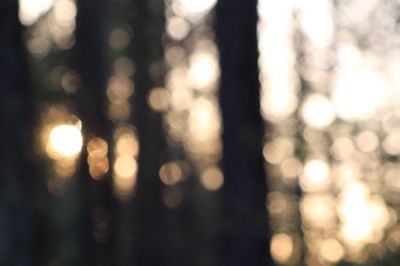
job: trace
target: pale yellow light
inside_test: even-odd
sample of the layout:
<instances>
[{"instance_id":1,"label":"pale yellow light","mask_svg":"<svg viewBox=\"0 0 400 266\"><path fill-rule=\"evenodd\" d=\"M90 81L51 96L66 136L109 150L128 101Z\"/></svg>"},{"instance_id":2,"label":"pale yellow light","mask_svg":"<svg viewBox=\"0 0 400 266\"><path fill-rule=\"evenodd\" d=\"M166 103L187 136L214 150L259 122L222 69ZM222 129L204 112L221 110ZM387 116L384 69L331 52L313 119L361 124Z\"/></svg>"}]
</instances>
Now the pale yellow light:
<instances>
[{"instance_id":1,"label":"pale yellow light","mask_svg":"<svg viewBox=\"0 0 400 266\"><path fill-rule=\"evenodd\" d=\"M280 233L273 236L271 242L271 252L273 259L279 263L284 263L288 261L291 257L293 253L293 242L292 238L288 235L283 233Z\"/></svg>"},{"instance_id":2,"label":"pale yellow light","mask_svg":"<svg viewBox=\"0 0 400 266\"><path fill-rule=\"evenodd\" d=\"M130 156L125 155L121 156L118 156L114 164L114 170L115 174L119 177L128 179L136 175L138 168L136 160L132 157Z\"/></svg>"},{"instance_id":3,"label":"pale yellow light","mask_svg":"<svg viewBox=\"0 0 400 266\"><path fill-rule=\"evenodd\" d=\"M322 195L314 194L306 194L301 201L300 206L301 213L306 225L314 227L323 228L331 228L334 223L336 219L335 208L335 199L328 194L320 194Z\"/></svg>"},{"instance_id":4,"label":"pale yellow light","mask_svg":"<svg viewBox=\"0 0 400 266\"><path fill-rule=\"evenodd\" d=\"M130 156L135 157L138 155L139 149L139 144L135 135L130 132L128 132L123 134L117 139L116 146L115 150L118 155L126 155Z\"/></svg>"},{"instance_id":5,"label":"pale yellow light","mask_svg":"<svg viewBox=\"0 0 400 266\"><path fill-rule=\"evenodd\" d=\"M80 128L74 125L70 125L64 124L66 125L60 125L53 128L50 132L49 139L49 143L52 149L57 153L65 157L73 157L79 154L81 150L82 146L82 137L81 133Z\"/></svg>"},{"instance_id":6,"label":"pale yellow light","mask_svg":"<svg viewBox=\"0 0 400 266\"><path fill-rule=\"evenodd\" d=\"M323 258L329 262L333 262L334 263L339 261L343 258L344 254L344 249L340 242L335 239L327 239L322 242L320 249L321 254Z\"/></svg>"}]
</instances>

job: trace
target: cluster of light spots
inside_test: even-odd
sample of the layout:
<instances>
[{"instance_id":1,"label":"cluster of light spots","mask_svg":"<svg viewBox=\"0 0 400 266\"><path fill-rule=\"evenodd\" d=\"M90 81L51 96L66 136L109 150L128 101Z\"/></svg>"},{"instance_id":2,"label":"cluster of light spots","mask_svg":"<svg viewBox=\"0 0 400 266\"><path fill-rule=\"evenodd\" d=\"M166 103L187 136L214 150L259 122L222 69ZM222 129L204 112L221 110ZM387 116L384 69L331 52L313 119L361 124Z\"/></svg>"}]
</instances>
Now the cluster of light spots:
<instances>
[{"instance_id":1,"label":"cluster of light spots","mask_svg":"<svg viewBox=\"0 0 400 266\"><path fill-rule=\"evenodd\" d=\"M165 88L153 88L148 95L148 101L153 110L165 112L163 118L170 148L187 158L187 165L182 161L170 161L162 166L159 173L162 182L166 185L164 189L163 198L165 205L171 208L177 207L182 200L184 192L179 184L184 181L184 177L189 176L185 171L190 168L192 174L198 175L200 183L205 190L216 191L223 185L224 179L218 164L221 154L221 121L217 97L217 90L220 73L219 69L217 48L213 39L212 26L209 19L216 0L195 1L187 0L170 0L166 6L166 30L167 36L164 56L168 72L166 76ZM186 168L182 165L191 166Z\"/></svg>"},{"instance_id":2,"label":"cluster of light spots","mask_svg":"<svg viewBox=\"0 0 400 266\"><path fill-rule=\"evenodd\" d=\"M396 18L392 11L395 2L381 3L377 1L296 1L288 0L276 2L259 0L259 34L261 98L261 109L264 117L271 125L263 152L268 168L271 192L268 196L267 203L273 232L286 232L290 236L297 230L303 230L304 263L311 265L331 265L343 260L358 262L366 261L369 251L381 256L387 247L394 250L400 246L399 233L389 228L397 221L396 212L387 206L387 202L398 205L400 188L398 164L391 161L400 155L400 107L400 97L398 72L400 68L398 50L395 45L398 35L395 30ZM301 222L291 229L298 215L300 209ZM289 265L288 260L275 260L280 264ZM301 198L294 190L301 188Z\"/></svg>"},{"instance_id":3,"label":"cluster of light spots","mask_svg":"<svg viewBox=\"0 0 400 266\"><path fill-rule=\"evenodd\" d=\"M346 244L351 245L360 245L360 243L378 243L383 237L383 231L390 223L390 212L383 199L378 196L371 196L370 190L364 183L358 182L352 182L346 186L340 196L338 210L339 217L342 222L341 231L341 235Z\"/></svg>"},{"instance_id":4,"label":"cluster of light spots","mask_svg":"<svg viewBox=\"0 0 400 266\"><path fill-rule=\"evenodd\" d=\"M50 31L53 38L57 45L61 48L69 48L73 35L75 28L77 10L76 5L74 0L54 0L53 15L54 21L55 23L50 26Z\"/></svg>"},{"instance_id":5,"label":"cluster of light spots","mask_svg":"<svg viewBox=\"0 0 400 266\"><path fill-rule=\"evenodd\" d=\"M110 103L108 110L109 117L114 121L126 121L130 117L131 111L131 106L129 102L129 98L133 95L134 91L134 86L133 82L129 77L129 76L117 74L110 79L109 84L107 88L107 96Z\"/></svg>"},{"instance_id":6,"label":"cluster of light spots","mask_svg":"<svg viewBox=\"0 0 400 266\"><path fill-rule=\"evenodd\" d=\"M101 179L109 170L109 162L107 157L108 151L108 144L104 139L96 137L90 140L87 145L87 150L88 156L87 160L89 168L89 172L92 177L96 180Z\"/></svg>"},{"instance_id":7,"label":"cluster of light spots","mask_svg":"<svg viewBox=\"0 0 400 266\"><path fill-rule=\"evenodd\" d=\"M27 46L28 50L32 56L39 59L44 57L49 53L53 43L62 49L68 49L72 47L74 43L74 32L76 24L76 20L77 8L74 0L20 0L19 18L22 24L29 25L36 23L27 34Z\"/></svg>"},{"instance_id":8,"label":"cluster of light spots","mask_svg":"<svg viewBox=\"0 0 400 266\"><path fill-rule=\"evenodd\" d=\"M293 255L294 245L293 240L289 235L282 233L280 233L273 236L271 242L271 254L274 260L279 263L284 263L288 261L291 257Z\"/></svg>"},{"instance_id":9,"label":"cluster of light spots","mask_svg":"<svg viewBox=\"0 0 400 266\"><path fill-rule=\"evenodd\" d=\"M137 158L139 150L139 145L136 134L133 128L128 126L126 127L121 127L116 129L114 133L115 149L114 153L115 157L113 165L113 172L114 190L117 197L121 199L125 199L129 197L133 191L136 183L137 177L138 166L137 162Z\"/></svg>"},{"instance_id":10,"label":"cluster of light spots","mask_svg":"<svg viewBox=\"0 0 400 266\"><path fill-rule=\"evenodd\" d=\"M291 1L279 1L279 3L264 0L259 2L259 9L260 21L258 26L259 36L260 63L261 99L261 108L264 118L271 121L279 121L288 117L296 110L298 102L297 96L298 86L298 79L295 70L295 59L294 48L291 40L293 32L293 18L290 11L293 7Z\"/></svg>"}]
</instances>

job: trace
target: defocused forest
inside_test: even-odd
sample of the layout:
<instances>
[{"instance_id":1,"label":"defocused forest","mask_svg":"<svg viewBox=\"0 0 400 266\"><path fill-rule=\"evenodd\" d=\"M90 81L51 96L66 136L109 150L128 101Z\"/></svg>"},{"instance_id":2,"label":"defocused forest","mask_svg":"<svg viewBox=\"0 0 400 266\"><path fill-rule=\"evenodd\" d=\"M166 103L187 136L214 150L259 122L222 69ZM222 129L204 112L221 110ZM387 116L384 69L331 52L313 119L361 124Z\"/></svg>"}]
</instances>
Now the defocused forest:
<instances>
[{"instance_id":1,"label":"defocused forest","mask_svg":"<svg viewBox=\"0 0 400 266\"><path fill-rule=\"evenodd\" d=\"M400 2L396 0L43 0L1 0L0 10L0 266L11 266L278 266L351 266L356 265L383 266L400 265Z\"/></svg>"}]
</instances>

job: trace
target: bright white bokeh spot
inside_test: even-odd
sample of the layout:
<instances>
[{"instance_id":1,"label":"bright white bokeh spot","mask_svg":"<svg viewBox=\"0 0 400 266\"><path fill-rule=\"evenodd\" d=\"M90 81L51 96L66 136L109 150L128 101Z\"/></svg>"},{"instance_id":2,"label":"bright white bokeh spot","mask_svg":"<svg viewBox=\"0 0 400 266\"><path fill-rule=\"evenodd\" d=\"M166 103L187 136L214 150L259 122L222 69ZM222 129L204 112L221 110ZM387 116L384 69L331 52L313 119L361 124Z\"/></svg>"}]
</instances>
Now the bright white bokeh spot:
<instances>
[{"instance_id":1,"label":"bright white bokeh spot","mask_svg":"<svg viewBox=\"0 0 400 266\"><path fill-rule=\"evenodd\" d=\"M179 0L186 12L191 13L201 13L206 12L212 8L216 3L216 0Z\"/></svg>"},{"instance_id":2,"label":"bright white bokeh spot","mask_svg":"<svg viewBox=\"0 0 400 266\"><path fill-rule=\"evenodd\" d=\"M54 4L54 0L19 0L19 18L22 24L29 25L33 24L38 18L52 8L53 4Z\"/></svg>"},{"instance_id":3,"label":"bright white bokeh spot","mask_svg":"<svg viewBox=\"0 0 400 266\"><path fill-rule=\"evenodd\" d=\"M312 41L314 45L319 46L327 46L330 44L333 34L334 27L334 23L332 19L331 10L331 1L327 0L314 0L312 1L299 1L299 7L301 11L300 23L304 32L308 38Z\"/></svg>"},{"instance_id":4,"label":"bright white bokeh spot","mask_svg":"<svg viewBox=\"0 0 400 266\"><path fill-rule=\"evenodd\" d=\"M310 126L316 128L323 128L328 126L332 124L336 117L333 106L330 101L326 96L319 94L312 94L306 99L301 111L301 115L303 120Z\"/></svg>"},{"instance_id":5,"label":"bright white bokeh spot","mask_svg":"<svg viewBox=\"0 0 400 266\"><path fill-rule=\"evenodd\" d=\"M332 93L332 100L338 116L345 120L349 121L364 120L372 117L380 107L384 106L389 101L390 95L390 86L387 80L382 73L368 69L355 68L351 69L345 69L338 74L336 81L336 85Z\"/></svg>"},{"instance_id":6,"label":"bright white bokeh spot","mask_svg":"<svg viewBox=\"0 0 400 266\"><path fill-rule=\"evenodd\" d=\"M60 125L53 128L50 132L49 139L49 143L54 151L63 156L68 157L73 157L79 154L81 150L82 146L82 137L81 133L80 128L74 125Z\"/></svg>"},{"instance_id":7,"label":"bright white bokeh spot","mask_svg":"<svg viewBox=\"0 0 400 266\"><path fill-rule=\"evenodd\" d=\"M300 184L303 189L307 191L315 191L322 190L327 188L330 182L330 166L326 161L318 159L314 159L309 161L305 164L303 173L300 178Z\"/></svg>"},{"instance_id":8,"label":"bright white bokeh spot","mask_svg":"<svg viewBox=\"0 0 400 266\"><path fill-rule=\"evenodd\" d=\"M205 90L210 89L210 86L214 84L217 80L219 76L219 68L218 63L216 57L212 53L202 52L197 52L190 57L190 61L189 78L192 84L196 89Z\"/></svg>"}]
</instances>

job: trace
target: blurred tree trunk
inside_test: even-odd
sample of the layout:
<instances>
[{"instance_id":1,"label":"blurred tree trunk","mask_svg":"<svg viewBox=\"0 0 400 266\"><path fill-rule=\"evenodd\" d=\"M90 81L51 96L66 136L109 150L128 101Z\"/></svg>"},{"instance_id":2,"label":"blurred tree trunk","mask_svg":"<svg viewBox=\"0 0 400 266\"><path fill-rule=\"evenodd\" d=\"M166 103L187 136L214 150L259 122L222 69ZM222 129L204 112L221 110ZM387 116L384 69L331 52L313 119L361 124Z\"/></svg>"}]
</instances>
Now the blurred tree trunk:
<instances>
[{"instance_id":1,"label":"blurred tree trunk","mask_svg":"<svg viewBox=\"0 0 400 266\"><path fill-rule=\"evenodd\" d=\"M133 29L133 40L131 50L136 69L134 77L135 91L133 102L134 113L133 117L134 123L138 130L140 149L138 161L139 169L137 186L135 196L133 201L134 213L135 250L134 259L136 266L158 265L175 265L173 254L169 253L172 236L168 234L169 230L166 216L170 211L164 205L162 201L162 191L163 187L158 173L162 163L165 144L161 114L152 110L147 101L148 94L152 88L164 86L165 67L163 61L163 48L162 39L164 32L164 0L132 0L133 11L131 22Z\"/></svg>"},{"instance_id":2,"label":"blurred tree trunk","mask_svg":"<svg viewBox=\"0 0 400 266\"><path fill-rule=\"evenodd\" d=\"M225 177L225 183L221 193L223 198L222 209L223 228L221 248L223 265L238 266L248 265L257 266L273 265L269 253L268 225L265 205L266 191L266 177L263 164L262 145L264 130L259 106L259 84L257 30L257 0L246 1L240 0L219 0L216 9L216 36L220 54L221 77L220 84L220 103L222 111L223 125L223 169Z\"/></svg>"},{"instance_id":3,"label":"blurred tree trunk","mask_svg":"<svg viewBox=\"0 0 400 266\"><path fill-rule=\"evenodd\" d=\"M1 171L0 188L0 265L31 265L30 226L30 193L28 189L34 178L30 162L32 155L32 124L33 118L27 76L27 65L26 54L22 39L21 25L18 19L18 1L7 0L1 4L0 13L0 79L1 83L0 96L0 126L1 130L0 147L0 167Z\"/></svg>"},{"instance_id":4,"label":"blurred tree trunk","mask_svg":"<svg viewBox=\"0 0 400 266\"><path fill-rule=\"evenodd\" d=\"M76 42L74 53L74 65L81 77L82 87L78 90L77 97L79 116L82 121L82 128L85 144L93 137L99 137L105 139L109 145L109 151L113 151L111 147L112 139L112 125L105 113L107 106L106 91L109 74L107 55L107 8L105 0L77 0L78 11L77 15ZM93 180L90 175L87 162L88 154L85 145L82 150L82 161L79 177L81 206L80 216L81 258L87 265L106 266L115 264L115 235L114 228L115 222L114 218L115 202L112 191L112 182L110 172L99 180ZM101 230L104 239L100 241L94 236L97 230Z\"/></svg>"}]
</instances>

